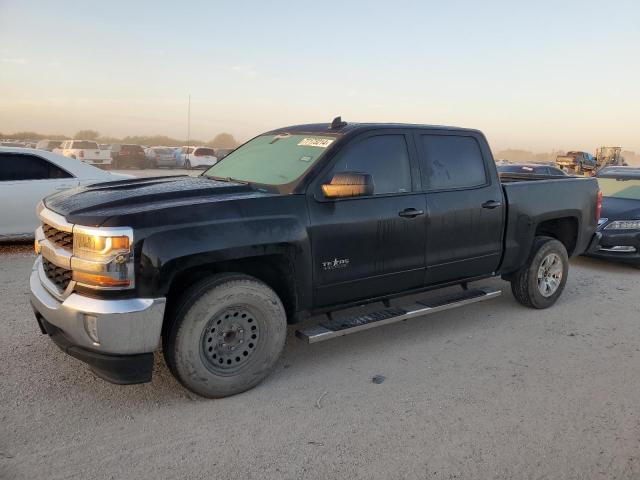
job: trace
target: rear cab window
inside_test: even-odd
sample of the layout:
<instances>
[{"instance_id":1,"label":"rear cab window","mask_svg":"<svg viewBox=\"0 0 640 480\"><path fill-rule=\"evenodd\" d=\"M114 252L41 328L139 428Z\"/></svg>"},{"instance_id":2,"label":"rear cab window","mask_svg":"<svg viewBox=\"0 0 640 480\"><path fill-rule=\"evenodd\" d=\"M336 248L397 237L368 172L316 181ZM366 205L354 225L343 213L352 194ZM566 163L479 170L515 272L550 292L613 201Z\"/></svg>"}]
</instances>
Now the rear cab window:
<instances>
[{"instance_id":1,"label":"rear cab window","mask_svg":"<svg viewBox=\"0 0 640 480\"><path fill-rule=\"evenodd\" d=\"M461 189L479 187L488 184L485 162L478 142L473 136L461 135L447 135L435 134L418 134L418 141L421 152L420 158L423 181L423 187L430 190L438 190Z\"/></svg>"}]
</instances>

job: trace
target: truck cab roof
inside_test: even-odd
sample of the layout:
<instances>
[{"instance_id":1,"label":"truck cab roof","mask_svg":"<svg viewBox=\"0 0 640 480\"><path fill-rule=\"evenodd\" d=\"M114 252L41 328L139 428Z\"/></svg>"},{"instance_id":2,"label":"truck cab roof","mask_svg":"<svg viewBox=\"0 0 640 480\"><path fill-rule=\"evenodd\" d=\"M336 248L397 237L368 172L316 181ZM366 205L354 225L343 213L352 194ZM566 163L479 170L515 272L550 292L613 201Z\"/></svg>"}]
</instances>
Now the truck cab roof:
<instances>
[{"instance_id":1,"label":"truck cab roof","mask_svg":"<svg viewBox=\"0 0 640 480\"><path fill-rule=\"evenodd\" d=\"M424 129L476 133L481 133L478 129L473 129L449 126L420 124L396 123L371 123L343 122L339 125L332 128L333 123L317 123L296 125L279 128L265 133L266 134L292 133L341 134L343 135L348 134L359 133L370 130L389 129Z\"/></svg>"}]
</instances>

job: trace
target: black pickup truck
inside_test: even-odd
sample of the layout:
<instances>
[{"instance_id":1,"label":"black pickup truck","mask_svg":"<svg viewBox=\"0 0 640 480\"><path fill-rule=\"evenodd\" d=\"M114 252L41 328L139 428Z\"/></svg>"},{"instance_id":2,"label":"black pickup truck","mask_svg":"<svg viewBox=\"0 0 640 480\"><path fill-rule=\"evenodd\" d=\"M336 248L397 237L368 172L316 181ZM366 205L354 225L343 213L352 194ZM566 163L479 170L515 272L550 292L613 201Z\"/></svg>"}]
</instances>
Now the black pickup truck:
<instances>
[{"instance_id":1,"label":"black pickup truck","mask_svg":"<svg viewBox=\"0 0 640 480\"><path fill-rule=\"evenodd\" d=\"M285 344L287 325L318 315L325 320L295 332L303 340L314 342L495 297L500 291L468 287L469 282L498 275L510 282L515 298L526 307L547 308L557 300L567 280L568 258L591 249L598 220L598 186L595 179L517 175L499 177L486 139L478 130L401 124L348 124L337 118L330 124L310 124L279 129L255 137L196 178L185 176L136 179L94 185L58 193L45 199L37 209L43 225L36 232L37 257L30 280L31 300L39 325L65 352L89 364L96 375L116 383L141 383L151 379L154 352L160 344L170 370L186 388L206 397L222 397L249 389L265 378L276 362ZM463 288L458 292L403 306L389 302L396 297L458 284ZM385 308L360 316L335 315L339 309L379 301Z\"/></svg>"}]
</instances>

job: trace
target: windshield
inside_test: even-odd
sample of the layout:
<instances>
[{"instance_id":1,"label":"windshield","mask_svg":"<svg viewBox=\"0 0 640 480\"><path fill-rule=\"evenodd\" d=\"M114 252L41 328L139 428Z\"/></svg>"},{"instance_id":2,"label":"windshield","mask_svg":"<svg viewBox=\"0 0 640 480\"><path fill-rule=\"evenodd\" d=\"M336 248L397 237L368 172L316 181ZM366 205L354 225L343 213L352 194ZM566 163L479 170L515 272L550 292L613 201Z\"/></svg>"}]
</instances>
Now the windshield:
<instances>
[{"instance_id":1,"label":"windshield","mask_svg":"<svg viewBox=\"0 0 640 480\"><path fill-rule=\"evenodd\" d=\"M315 163L331 144L336 140L336 136L305 134L279 134L277 135L264 135L257 137L228 155L221 161L205 172L205 176L228 178L268 185L284 185L292 182L299 178Z\"/></svg>"},{"instance_id":2,"label":"windshield","mask_svg":"<svg viewBox=\"0 0 640 480\"><path fill-rule=\"evenodd\" d=\"M640 200L640 179L628 179L598 178L599 185L604 197L609 197Z\"/></svg>"}]
</instances>

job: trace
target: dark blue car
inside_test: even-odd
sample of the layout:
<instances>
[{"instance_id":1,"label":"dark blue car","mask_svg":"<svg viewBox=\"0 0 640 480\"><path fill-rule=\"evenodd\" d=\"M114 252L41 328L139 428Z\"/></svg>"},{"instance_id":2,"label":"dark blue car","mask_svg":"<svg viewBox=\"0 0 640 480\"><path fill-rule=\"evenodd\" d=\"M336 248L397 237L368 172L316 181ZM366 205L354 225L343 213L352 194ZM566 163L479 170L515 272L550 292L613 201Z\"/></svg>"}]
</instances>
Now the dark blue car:
<instances>
[{"instance_id":1,"label":"dark blue car","mask_svg":"<svg viewBox=\"0 0 640 480\"><path fill-rule=\"evenodd\" d=\"M640 268L640 168L623 166L624 167L608 167L601 170L597 176L600 188L603 194L602 211L597 231L602 235L599 247L589 255L629 263Z\"/></svg>"}]
</instances>

